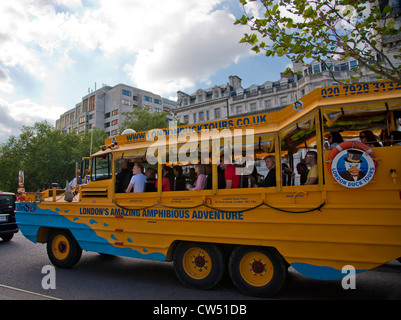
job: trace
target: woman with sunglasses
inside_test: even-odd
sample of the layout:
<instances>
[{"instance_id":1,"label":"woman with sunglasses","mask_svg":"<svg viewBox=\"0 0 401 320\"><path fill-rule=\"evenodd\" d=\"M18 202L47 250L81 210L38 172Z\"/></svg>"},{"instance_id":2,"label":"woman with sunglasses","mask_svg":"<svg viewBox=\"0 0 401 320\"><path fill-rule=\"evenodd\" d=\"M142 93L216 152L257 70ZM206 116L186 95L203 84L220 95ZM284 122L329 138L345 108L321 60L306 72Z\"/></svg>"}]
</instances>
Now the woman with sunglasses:
<instances>
[{"instance_id":1,"label":"woman with sunglasses","mask_svg":"<svg viewBox=\"0 0 401 320\"><path fill-rule=\"evenodd\" d=\"M343 142L343 139L340 133L338 132L330 132L330 133L327 138L328 140L329 145L328 149L330 150L334 148L338 145Z\"/></svg>"}]
</instances>

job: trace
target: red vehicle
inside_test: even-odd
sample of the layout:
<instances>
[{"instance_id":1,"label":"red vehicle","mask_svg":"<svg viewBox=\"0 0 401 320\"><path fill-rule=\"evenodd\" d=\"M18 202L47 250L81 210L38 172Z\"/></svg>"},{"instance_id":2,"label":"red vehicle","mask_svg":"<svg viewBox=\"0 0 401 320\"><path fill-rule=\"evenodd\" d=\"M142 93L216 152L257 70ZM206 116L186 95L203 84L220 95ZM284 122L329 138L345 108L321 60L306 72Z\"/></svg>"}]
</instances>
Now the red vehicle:
<instances>
[{"instance_id":1,"label":"red vehicle","mask_svg":"<svg viewBox=\"0 0 401 320\"><path fill-rule=\"evenodd\" d=\"M13 237L14 233L18 233L19 229L16 223L15 216L15 205L16 197L14 193L0 192L0 238L5 242L10 241Z\"/></svg>"}]
</instances>

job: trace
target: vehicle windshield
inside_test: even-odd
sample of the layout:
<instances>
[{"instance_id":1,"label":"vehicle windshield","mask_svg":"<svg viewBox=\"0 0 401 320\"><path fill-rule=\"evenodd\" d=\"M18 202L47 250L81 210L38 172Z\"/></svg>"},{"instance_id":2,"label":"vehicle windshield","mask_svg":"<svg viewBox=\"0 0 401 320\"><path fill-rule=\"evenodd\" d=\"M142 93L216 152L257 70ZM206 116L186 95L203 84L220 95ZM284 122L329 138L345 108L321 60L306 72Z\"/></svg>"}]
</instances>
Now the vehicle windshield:
<instances>
[{"instance_id":1,"label":"vehicle windshield","mask_svg":"<svg viewBox=\"0 0 401 320\"><path fill-rule=\"evenodd\" d=\"M15 204L15 196L13 195L0 195L0 209L13 209Z\"/></svg>"}]
</instances>

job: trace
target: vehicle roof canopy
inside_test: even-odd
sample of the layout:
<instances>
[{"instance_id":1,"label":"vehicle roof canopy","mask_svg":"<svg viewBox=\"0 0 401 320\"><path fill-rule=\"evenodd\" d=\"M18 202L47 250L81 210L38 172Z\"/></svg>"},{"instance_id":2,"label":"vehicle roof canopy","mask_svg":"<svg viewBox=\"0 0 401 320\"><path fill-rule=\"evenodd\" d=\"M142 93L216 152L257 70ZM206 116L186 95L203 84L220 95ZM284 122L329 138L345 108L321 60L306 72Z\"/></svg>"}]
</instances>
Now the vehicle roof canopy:
<instances>
[{"instance_id":1,"label":"vehicle roof canopy","mask_svg":"<svg viewBox=\"0 0 401 320\"><path fill-rule=\"evenodd\" d=\"M279 133L282 140L297 134L304 136L304 141L308 139L308 131L314 131L314 111L320 109L325 120L325 125L333 131L339 131L344 127L362 130L368 126L377 129L383 128L385 120L386 113L392 111L401 111L401 85L386 81L365 84L343 85L316 89L280 111L246 116L196 124L179 126L134 133L130 133L106 139L102 150L96 153L96 155L112 152L124 153L130 151L130 154L143 154L143 150L154 144L158 140L163 140L168 144L169 140L174 138L173 143L180 144L188 142L192 134L198 135L197 144L202 138L210 140L214 137L222 137L221 132L225 129L231 129L234 136L243 134L232 129L254 129L255 144L261 142L261 135ZM359 86L365 90L359 92L354 90ZM288 144L285 150L292 146ZM203 136L204 132L209 132Z\"/></svg>"}]
</instances>

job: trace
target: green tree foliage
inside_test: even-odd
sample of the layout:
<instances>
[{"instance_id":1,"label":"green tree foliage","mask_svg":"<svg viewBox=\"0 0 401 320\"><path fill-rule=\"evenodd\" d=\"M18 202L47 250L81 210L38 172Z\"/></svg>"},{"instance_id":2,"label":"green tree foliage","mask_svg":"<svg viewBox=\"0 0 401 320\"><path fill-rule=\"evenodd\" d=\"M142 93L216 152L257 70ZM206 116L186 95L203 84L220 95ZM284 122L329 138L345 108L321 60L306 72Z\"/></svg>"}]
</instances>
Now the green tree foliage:
<instances>
[{"instance_id":1,"label":"green tree foliage","mask_svg":"<svg viewBox=\"0 0 401 320\"><path fill-rule=\"evenodd\" d=\"M132 129L138 132L145 131L153 129L168 128L168 123L167 112L151 112L150 108L145 107L143 108L137 108L130 112L124 112L121 114L125 116L125 120L121 123L120 128L121 132L127 129Z\"/></svg>"},{"instance_id":2,"label":"green tree foliage","mask_svg":"<svg viewBox=\"0 0 401 320\"><path fill-rule=\"evenodd\" d=\"M240 42L252 45L252 50L258 53L263 50L267 56L286 56L295 62L301 62L305 64L313 59L325 65L327 58L344 58L351 57L357 60L359 64L364 66L377 74L379 78L386 78L401 84L401 66L393 63L401 58L399 52L392 57L386 55L383 49L383 41L401 32L400 24L395 21L395 15L386 1L379 0L317 0L240 0L245 13L235 24L248 25L253 32L245 34ZM256 17L248 13L259 2L262 6L262 16ZM380 60L375 59L379 54ZM326 65L328 71L330 66Z\"/></svg>"},{"instance_id":3,"label":"green tree foliage","mask_svg":"<svg viewBox=\"0 0 401 320\"><path fill-rule=\"evenodd\" d=\"M39 191L48 188L51 184L55 182L62 186L65 185L66 180L71 181L75 176L75 163L81 161L82 157L89 156L91 139L92 138L93 144L93 150L97 151L98 147L103 144L106 137L104 130L94 130L91 138L91 132L86 132L81 134L71 133L63 133L55 128L47 122L37 122L34 126L30 127L24 126L19 137L11 136L6 143L0 147L0 190L12 192L16 192L18 181L18 171L23 169L25 176L25 188L27 192L32 191Z\"/></svg>"}]
</instances>

